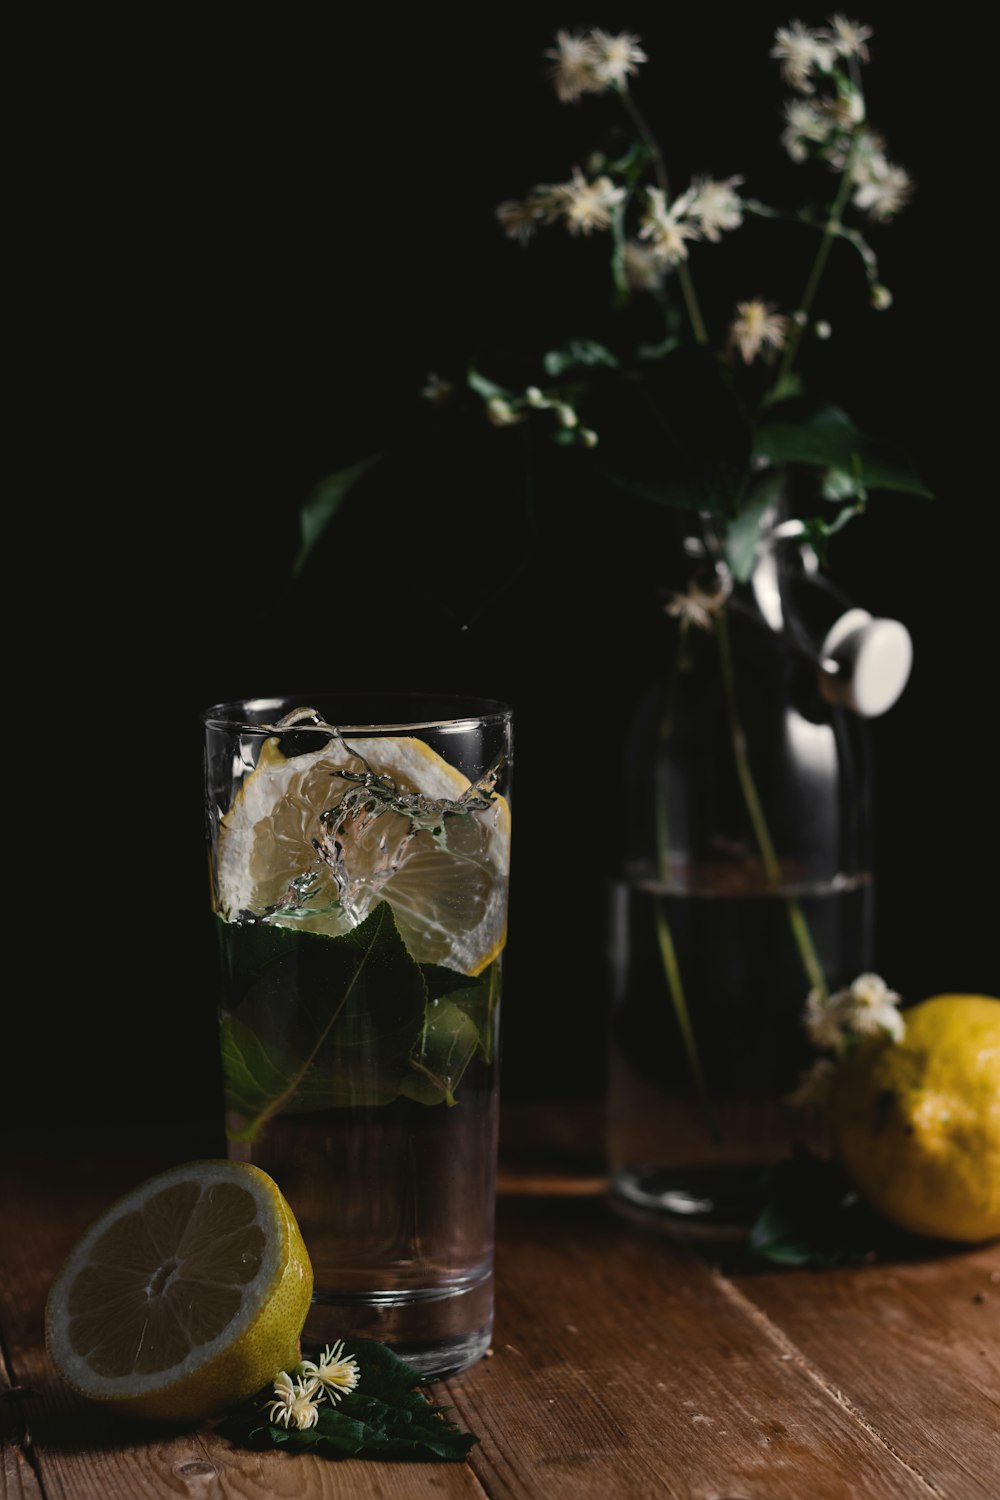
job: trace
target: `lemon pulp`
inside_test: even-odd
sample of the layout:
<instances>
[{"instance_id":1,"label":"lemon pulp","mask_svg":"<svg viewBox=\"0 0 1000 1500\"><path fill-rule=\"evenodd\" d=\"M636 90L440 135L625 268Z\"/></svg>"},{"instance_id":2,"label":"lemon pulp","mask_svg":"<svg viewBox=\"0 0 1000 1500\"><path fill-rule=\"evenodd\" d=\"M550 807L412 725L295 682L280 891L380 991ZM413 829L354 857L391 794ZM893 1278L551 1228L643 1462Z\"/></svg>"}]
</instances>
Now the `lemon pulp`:
<instances>
[{"instance_id":1,"label":"lemon pulp","mask_svg":"<svg viewBox=\"0 0 1000 1500\"><path fill-rule=\"evenodd\" d=\"M338 936L356 926L379 900L388 901L405 944L416 961L438 963L475 976L498 956L505 943L510 829L509 805L488 786L474 787L467 777L424 742L409 736L343 738L334 733L322 748L286 757L276 735L269 739L218 828L217 911L228 922L248 912L273 924Z\"/></svg>"},{"instance_id":2,"label":"lemon pulp","mask_svg":"<svg viewBox=\"0 0 1000 1500\"><path fill-rule=\"evenodd\" d=\"M274 1180L258 1168L242 1162L208 1160L175 1167L134 1188L99 1217L73 1249L49 1293L46 1308L46 1343L50 1358L63 1379L80 1394L133 1416L197 1421L256 1392L299 1358L299 1339L312 1294L312 1266L293 1214Z\"/></svg>"}]
</instances>

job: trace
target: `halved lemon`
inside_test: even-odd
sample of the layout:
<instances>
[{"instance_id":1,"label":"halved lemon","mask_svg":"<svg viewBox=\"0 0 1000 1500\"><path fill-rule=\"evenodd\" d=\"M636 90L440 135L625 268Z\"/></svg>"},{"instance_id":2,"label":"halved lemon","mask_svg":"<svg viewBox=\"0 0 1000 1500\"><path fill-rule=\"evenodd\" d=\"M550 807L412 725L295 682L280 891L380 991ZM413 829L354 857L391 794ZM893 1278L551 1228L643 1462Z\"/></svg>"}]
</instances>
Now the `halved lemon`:
<instances>
[{"instance_id":1,"label":"halved lemon","mask_svg":"<svg viewBox=\"0 0 1000 1500\"><path fill-rule=\"evenodd\" d=\"M313 1290L313 1269L295 1217L274 1180L250 1163L206 1159L171 1168L132 1189L101 1215L74 1247L51 1288L46 1306L45 1337L50 1360L68 1385L82 1395L123 1414L159 1420L201 1421L265 1387L281 1369L292 1369L300 1357L300 1337Z\"/></svg>"},{"instance_id":2,"label":"halved lemon","mask_svg":"<svg viewBox=\"0 0 1000 1500\"><path fill-rule=\"evenodd\" d=\"M356 926L381 898L389 903L406 946L417 961L438 963L474 976L494 960L505 944L510 831L510 808L504 797L475 789L466 776L423 741L413 737L332 737L321 748L286 757L277 735L266 740L257 763L221 821L218 840L217 911L230 922L247 912L278 925L338 936Z\"/></svg>"}]
</instances>

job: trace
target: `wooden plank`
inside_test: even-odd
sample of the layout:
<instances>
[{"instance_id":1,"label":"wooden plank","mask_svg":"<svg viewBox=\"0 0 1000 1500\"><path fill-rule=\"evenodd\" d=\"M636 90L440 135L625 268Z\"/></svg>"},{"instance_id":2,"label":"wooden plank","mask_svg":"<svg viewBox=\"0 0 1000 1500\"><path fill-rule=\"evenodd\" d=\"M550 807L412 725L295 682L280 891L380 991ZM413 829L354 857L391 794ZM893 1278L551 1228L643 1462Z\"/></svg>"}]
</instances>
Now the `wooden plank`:
<instances>
[{"instance_id":1,"label":"wooden plank","mask_svg":"<svg viewBox=\"0 0 1000 1500\"><path fill-rule=\"evenodd\" d=\"M35 1467L36 1460L33 1448L32 1436L24 1415L24 1389L14 1377L5 1354L3 1341L0 1337L0 1500L42 1500L42 1493ZM0 1312L0 1329L2 1329L2 1312Z\"/></svg>"},{"instance_id":2,"label":"wooden plank","mask_svg":"<svg viewBox=\"0 0 1000 1500\"><path fill-rule=\"evenodd\" d=\"M906 1449L894 1452L844 1405L739 1298L732 1297L714 1270L684 1249L620 1223L600 1200L564 1196L502 1199L499 1207L498 1308L494 1355L445 1385L462 1422L484 1439L470 1461L493 1500L544 1496L549 1500L724 1500L931 1500L935 1493L908 1463Z\"/></svg>"},{"instance_id":3,"label":"wooden plank","mask_svg":"<svg viewBox=\"0 0 1000 1500\"><path fill-rule=\"evenodd\" d=\"M860 1419L879 1432L884 1442L914 1466L935 1492L952 1500L993 1500L1000 1494L1000 1246L924 1260L823 1272L777 1271L736 1277L736 1292L807 1361L816 1364Z\"/></svg>"},{"instance_id":4,"label":"wooden plank","mask_svg":"<svg viewBox=\"0 0 1000 1500\"><path fill-rule=\"evenodd\" d=\"M32 1187L16 1177L0 1181L5 1230L0 1267L0 1333L17 1380L31 1392L20 1401L31 1435L33 1468L13 1431L3 1449L4 1500L162 1500L166 1495L182 1500L393 1500L482 1500L483 1489L468 1464L339 1461L273 1451L255 1453L237 1449L206 1425L182 1431L114 1419L70 1393L52 1369L44 1349L43 1314L49 1285L78 1236L120 1192L149 1173L126 1168L122 1178L99 1172L93 1181L54 1181Z\"/></svg>"}]
</instances>

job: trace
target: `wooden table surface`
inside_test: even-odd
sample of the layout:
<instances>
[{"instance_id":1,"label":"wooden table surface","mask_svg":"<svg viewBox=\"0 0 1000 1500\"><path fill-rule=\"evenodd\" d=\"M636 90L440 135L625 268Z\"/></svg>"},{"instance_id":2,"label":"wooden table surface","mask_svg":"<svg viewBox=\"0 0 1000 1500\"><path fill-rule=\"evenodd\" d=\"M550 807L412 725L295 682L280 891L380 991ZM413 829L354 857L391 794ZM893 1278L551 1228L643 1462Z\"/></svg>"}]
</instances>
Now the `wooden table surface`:
<instances>
[{"instance_id":1,"label":"wooden table surface","mask_svg":"<svg viewBox=\"0 0 1000 1500\"><path fill-rule=\"evenodd\" d=\"M432 1390L479 1439L467 1463L397 1463L237 1450L208 1424L181 1434L116 1425L72 1396L50 1369L42 1341L43 1306L52 1277L79 1234L119 1193L149 1173L141 1165L89 1161L60 1177L42 1163L14 1161L4 1175L0 1240L0 1492L5 1500L198 1500L297 1497L301 1500L447 1500L451 1497L537 1497L541 1500L917 1500L998 1500L1000 1484L1000 1245L897 1263L824 1271L724 1268L723 1258L682 1246L624 1222L605 1205L602 1181L578 1169L508 1168L502 1175L498 1206L496 1327L492 1355Z\"/></svg>"}]
</instances>

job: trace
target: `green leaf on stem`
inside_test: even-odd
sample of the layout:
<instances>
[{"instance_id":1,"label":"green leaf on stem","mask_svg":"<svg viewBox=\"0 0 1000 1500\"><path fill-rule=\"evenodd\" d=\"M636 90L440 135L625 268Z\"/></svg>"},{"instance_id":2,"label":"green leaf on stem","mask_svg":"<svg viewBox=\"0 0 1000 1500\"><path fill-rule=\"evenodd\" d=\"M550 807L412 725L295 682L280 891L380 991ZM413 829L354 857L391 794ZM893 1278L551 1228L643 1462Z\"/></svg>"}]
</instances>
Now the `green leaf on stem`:
<instances>
[{"instance_id":1,"label":"green leaf on stem","mask_svg":"<svg viewBox=\"0 0 1000 1500\"><path fill-rule=\"evenodd\" d=\"M471 364L466 373L466 381L469 388L486 401L497 399L510 400L514 398L512 392L483 375Z\"/></svg>"},{"instance_id":2,"label":"green leaf on stem","mask_svg":"<svg viewBox=\"0 0 1000 1500\"><path fill-rule=\"evenodd\" d=\"M591 339L572 340L566 345L560 348L547 351L542 359L546 373L552 378L559 378L573 368L587 367L591 368L600 366L612 369L619 368L619 361L615 355L603 345Z\"/></svg>"},{"instance_id":3,"label":"green leaf on stem","mask_svg":"<svg viewBox=\"0 0 1000 1500\"><path fill-rule=\"evenodd\" d=\"M293 577L300 574L310 554L349 494L381 458L382 454L377 454L325 477L300 508L300 549L293 565Z\"/></svg>"},{"instance_id":4,"label":"green leaf on stem","mask_svg":"<svg viewBox=\"0 0 1000 1500\"><path fill-rule=\"evenodd\" d=\"M830 404L801 413L795 411L778 415L756 427L754 445L755 457L767 459L776 464L798 463L835 470L852 477L866 489L888 489L927 498L933 497L907 460L861 433L847 414Z\"/></svg>"},{"instance_id":5,"label":"green leaf on stem","mask_svg":"<svg viewBox=\"0 0 1000 1500\"><path fill-rule=\"evenodd\" d=\"M755 482L746 501L726 528L723 545L726 559L737 581L744 582L748 580L752 571L761 523L768 511L780 500L785 488L784 476L778 471L770 471Z\"/></svg>"}]
</instances>

